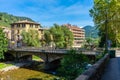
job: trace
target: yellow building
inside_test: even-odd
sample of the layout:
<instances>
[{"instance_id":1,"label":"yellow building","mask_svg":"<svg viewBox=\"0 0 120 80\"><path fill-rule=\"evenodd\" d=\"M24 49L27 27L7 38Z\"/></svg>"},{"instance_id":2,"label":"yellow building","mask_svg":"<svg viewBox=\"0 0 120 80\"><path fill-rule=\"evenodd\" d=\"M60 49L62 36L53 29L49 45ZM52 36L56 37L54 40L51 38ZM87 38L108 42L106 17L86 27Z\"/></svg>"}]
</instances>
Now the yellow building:
<instances>
[{"instance_id":1,"label":"yellow building","mask_svg":"<svg viewBox=\"0 0 120 80\"><path fill-rule=\"evenodd\" d=\"M71 47L77 48L81 47L83 45L85 38L85 33L84 29L77 27L79 26L69 24L65 24L66 27L72 32L74 37L73 46Z\"/></svg>"},{"instance_id":2,"label":"yellow building","mask_svg":"<svg viewBox=\"0 0 120 80\"><path fill-rule=\"evenodd\" d=\"M38 35L41 40L42 34L42 33L40 29L40 24L38 23L25 20L22 21L19 21L11 24L11 41L15 41L13 42L17 45L15 46L19 46L18 43L20 43L21 39L22 41L22 36L21 35L22 31L24 31L28 32L30 30L37 30L39 34L40 35Z\"/></svg>"}]
</instances>

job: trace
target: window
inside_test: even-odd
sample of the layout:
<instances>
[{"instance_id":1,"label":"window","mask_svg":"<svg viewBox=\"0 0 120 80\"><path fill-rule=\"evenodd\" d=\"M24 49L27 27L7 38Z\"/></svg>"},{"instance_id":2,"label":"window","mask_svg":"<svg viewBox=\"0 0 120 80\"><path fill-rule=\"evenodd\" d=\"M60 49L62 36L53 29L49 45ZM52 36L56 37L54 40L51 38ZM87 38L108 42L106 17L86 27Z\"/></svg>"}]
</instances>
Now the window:
<instances>
[{"instance_id":1,"label":"window","mask_svg":"<svg viewBox=\"0 0 120 80\"><path fill-rule=\"evenodd\" d=\"M20 24L17 24L17 27L20 27Z\"/></svg>"},{"instance_id":2,"label":"window","mask_svg":"<svg viewBox=\"0 0 120 80\"><path fill-rule=\"evenodd\" d=\"M15 28L16 26L17 25L13 24L12 23L11 28Z\"/></svg>"},{"instance_id":3,"label":"window","mask_svg":"<svg viewBox=\"0 0 120 80\"><path fill-rule=\"evenodd\" d=\"M22 24L22 28L26 27L25 26L25 24Z\"/></svg>"},{"instance_id":4,"label":"window","mask_svg":"<svg viewBox=\"0 0 120 80\"><path fill-rule=\"evenodd\" d=\"M33 24L30 24L31 29L33 26Z\"/></svg>"},{"instance_id":5,"label":"window","mask_svg":"<svg viewBox=\"0 0 120 80\"><path fill-rule=\"evenodd\" d=\"M38 25L35 25L35 28L38 28Z\"/></svg>"}]
</instances>

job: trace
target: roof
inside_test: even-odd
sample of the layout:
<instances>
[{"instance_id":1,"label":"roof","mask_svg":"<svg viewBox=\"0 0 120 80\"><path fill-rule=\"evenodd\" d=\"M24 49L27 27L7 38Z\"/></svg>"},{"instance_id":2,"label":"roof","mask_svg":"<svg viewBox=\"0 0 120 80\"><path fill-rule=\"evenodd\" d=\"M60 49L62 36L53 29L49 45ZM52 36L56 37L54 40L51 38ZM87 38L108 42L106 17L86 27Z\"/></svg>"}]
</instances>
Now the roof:
<instances>
[{"instance_id":1,"label":"roof","mask_svg":"<svg viewBox=\"0 0 120 80\"><path fill-rule=\"evenodd\" d=\"M41 25L38 23L26 20L21 20L23 21L19 21L11 24L17 24L21 23L30 24L36 24Z\"/></svg>"},{"instance_id":2,"label":"roof","mask_svg":"<svg viewBox=\"0 0 120 80\"><path fill-rule=\"evenodd\" d=\"M80 30L84 31L85 30L75 25L67 24L65 24L66 27L73 30Z\"/></svg>"}]
</instances>

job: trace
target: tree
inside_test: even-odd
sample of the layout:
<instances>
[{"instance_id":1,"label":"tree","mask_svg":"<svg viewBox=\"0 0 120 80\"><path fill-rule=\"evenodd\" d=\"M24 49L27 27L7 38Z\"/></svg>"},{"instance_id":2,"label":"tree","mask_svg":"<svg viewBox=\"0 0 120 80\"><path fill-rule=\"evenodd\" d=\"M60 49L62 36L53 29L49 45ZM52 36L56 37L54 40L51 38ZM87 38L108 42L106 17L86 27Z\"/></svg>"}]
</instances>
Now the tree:
<instances>
[{"instance_id":1,"label":"tree","mask_svg":"<svg viewBox=\"0 0 120 80\"><path fill-rule=\"evenodd\" d=\"M47 43L52 40L55 44L56 46L56 48L67 48L72 46L73 42L73 34L70 30L69 32L69 29L64 26L59 25L55 24L54 23L53 27L51 27L49 31L50 32L46 31L45 36L46 39L44 39L48 41L46 41ZM52 38L52 39L51 40L51 38Z\"/></svg>"},{"instance_id":2,"label":"tree","mask_svg":"<svg viewBox=\"0 0 120 80\"><path fill-rule=\"evenodd\" d=\"M95 24L95 26L99 29L100 33L99 31L99 36L101 36L101 41L99 42L103 44L101 46L103 47L105 43L107 48L107 41L109 38L112 42L113 46L116 46L116 43L119 43L120 37L116 35L119 35L120 31L119 32L120 26L119 28L120 22L119 24L120 10L120 1L118 0L94 0L94 5L92 9L90 10L90 14L93 18L93 20Z\"/></svg>"},{"instance_id":3,"label":"tree","mask_svg":"<svg viewBox=\"0 0 120 80\"><path fill-rule=\"evenodd\" d=\"M51 32L53 36L53 40L57 48L64 48L64 34L61 28L62 27L56 24L54 24L54 26L50 29L50 33Z\"/></svg>"},{"instance_id":4,"label":"tree","mask_svg":"<svg viewBox=\"0 0 120 80\"><path fill-rule=\"evenodd\" d=\"M14 16L10 14L2 12L0 12L0 26L5 26L10 27L10 24L14 22L16 22L20 20L24 20L33 21L34 22L32 19L25 17Z\"/></svg>"},{"instance_id":5,"label":"tree","mask_svg":"<svg viewBox=\"0 0 120 80\"><path fill-rule=\"evenodd\" d=\"M88 63L89 60L88 59L84 54L76 54L78 53L74 50L70 50L67 55L65 55L61 61L61 67L58 69L59 75L66 78L66 80L73 80L79 75L84 72L82 71L85 71L85 68Z\"/></svg>"},{"instance_id":6,"label":"tree","mask_svg":"<svg viewBox=\"0 0 120 80\"><path fill-rule=\"evenodd\" d=\"M4 33L2 28L0 28L0 59L4 59L4 52L8 51L7 50L8 44L8 40L5 36L5 33Z\"/></svg>"},{"instance_id":7,"label":"tree","mask_svg":"<svg viewBox=\"0 0 120 80\"><path fill-rule=\"evenodd\" d=\"M85 48L90 49L95 49L93 48L98 47L99 38L94 39L96 38L86 38L86 42L84 46Z\"/></svg>"},{"instance_id":8,"label":"tree","mask_svg":"<svg viewBox=\"0 0 120 80\"><path fill-rule=\"evenodd\" d=\"M52 40L52 35L49 30L46 30L44 33L44 38L47 45L50 45L50 43Z\"/></svg>"},{"instance_id":9,"label":"tree","mask_svg":"<svg viewBox=\"0 0 120 80\"><path fill-rule=\"evenodd\" d=\"M65 40L64 47L66 48L71 47L73 44L74 36L73 38L73 33L69 30L68 29L66 26L61 26L62 29L64 33L64 42Z\"/></svg>"},{"instance_id":10,"label":"tree","mask_svg":"<svg viewBox=\"0 0 120 80\"><path fill-rule=\"evenodd\" d=\"M22 34L24 44L25 43L29 46L31 46L40 47L40 40L38 34L39 36L38 31L34 30L30 30L27 32L23 31Z\"/></svg>"}]
</instances>

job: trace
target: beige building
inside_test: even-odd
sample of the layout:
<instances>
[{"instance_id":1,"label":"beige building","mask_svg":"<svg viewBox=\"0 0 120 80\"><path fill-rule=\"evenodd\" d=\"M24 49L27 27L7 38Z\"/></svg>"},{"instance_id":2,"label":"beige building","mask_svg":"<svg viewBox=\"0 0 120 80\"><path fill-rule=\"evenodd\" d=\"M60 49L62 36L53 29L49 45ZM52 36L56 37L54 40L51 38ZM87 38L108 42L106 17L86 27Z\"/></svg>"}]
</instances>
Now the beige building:
<instances>
[{"instance_id":1,"label":"beige building","mask_svg":"<svg viewBox=\"0 0 120 80\"><path fill-rule=\"evenodd\" d=\"M39 34L40 35L38 35L41 40L43 32L41 31L44 31L40 28L40 24L38 23L25 20L22 21L19 21L11 24L11 41L15 41L13 42L18 45L15 46L19 46L18 43L20 43L21 39L22 41L22 36L21 35L22 31L24 31L28 32L30 30L37 30Z\"/></svg>"},{"instance_id":2,"label":"beige building","mask_svg":"<svg viewBox=\"0 0 120 80\"><path fill-rule=\"evenodd\" d=\"M73 33L74 37L73 46L74 48L78 48L82 46L85 39L85 33L84 29L77 27L79 26L69 24L65 24L66 27Z\"/></svg>"}]
</instances>

